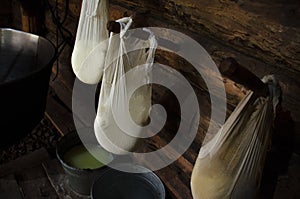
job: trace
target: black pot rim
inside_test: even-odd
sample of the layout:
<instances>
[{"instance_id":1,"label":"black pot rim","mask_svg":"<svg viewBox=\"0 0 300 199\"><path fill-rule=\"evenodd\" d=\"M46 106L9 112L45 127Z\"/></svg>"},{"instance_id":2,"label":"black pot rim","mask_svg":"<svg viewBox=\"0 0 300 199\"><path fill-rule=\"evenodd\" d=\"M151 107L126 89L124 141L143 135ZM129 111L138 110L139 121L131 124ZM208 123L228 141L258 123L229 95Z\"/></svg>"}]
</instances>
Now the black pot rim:
<instances>
[{"instance_id":1,"label":"black pot rim","mask_svg":"<svg viewBox=\"0 0 300 199\"><path fill-rule=\"evenodd\" d=\"M52 48L54 52L53 53L52 57L46 65L45 63L45 65L27 73L23 76L16 79L10 80L6 82L0 82L0 86L5 85L7 85L17 83L23 81L29 77L37 73L46 68L51 67L52 69L52 65L55 59L57 54L56 49L52 42L46 38L45 38L41 36L30 33L29 33L22 31L10 28L0 28L0 32L1 31L5 30L3 31L17 32L18 34L33 35L37 37L38 37L38 39L42 40L49 44Z\"/></svg>"}]
</instances>

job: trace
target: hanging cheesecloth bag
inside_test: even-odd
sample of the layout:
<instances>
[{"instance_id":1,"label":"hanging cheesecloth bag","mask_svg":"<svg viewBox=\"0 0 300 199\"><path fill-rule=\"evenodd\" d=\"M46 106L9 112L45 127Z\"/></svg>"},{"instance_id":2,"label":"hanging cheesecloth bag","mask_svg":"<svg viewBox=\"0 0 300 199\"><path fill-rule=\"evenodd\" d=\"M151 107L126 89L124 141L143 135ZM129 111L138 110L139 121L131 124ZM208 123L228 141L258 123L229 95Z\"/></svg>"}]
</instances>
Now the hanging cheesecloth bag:
<instances>
[{"instance_id":1,"label":"hanging cheesecloth bag","mask_svg":"<svg viewBox=\"0 0 300 199\"><path fill-rule=\"evenodd\" d=\"M270 75L263 80L272 82L271 97L263 98L255 98L253 92L249 92L241 101L222 127L213 138L204 144L201 148L192 173L191 182L192 194L194 199L227 199L231 198L236 199L251 199L256 198L259 187L267 149L270 145L271 128L273 123L274 115L274 109L278 102L278 93L275 79Z\"/></svg>"},{"instance_id":2,"label":"hanging cheesecloth bag","mask_svg":"<svg viewBox=\"0 0 300 199\"><path fill-rule=\"evenodd\" d=\"M149 29L142 29L146 34L148 39L144 40L134 37L128 30L132 23L132 19L129 17L117 20L120 24L121 30L120 34L115 34L111 33L109 40L108 49L105 62L105 67L102 82L96 118L94 123L94 127L97 140L106 150L116 154L125 154L129 151L133 151L138 145L139 141L138 137L141 132L141 127L147 122L151 105L151 87L149 84L151 76L151 69L153 64L155 51L157 44L155 37ZM140 87L130 94L129 91L134 87L137 82L148 85ZM136 49L134 52L129 49Z\"/></svg>"},{"instance_id":3,"label":"hanging cheesecloth bag","mask_svg":"<svg viewBox=\"0 0 300 199\"><path fill-rule=\"evenodd\" d=\"M92 84L98 83L101 78L103 71L105 56L107 48L107 42L105 42L108 38L108 32L106 27L108 20L108 0L83 0L81 10L74 48L72 53L71 62L73 70L78 79L85 83Z\"/></svg>"}]
</instances>

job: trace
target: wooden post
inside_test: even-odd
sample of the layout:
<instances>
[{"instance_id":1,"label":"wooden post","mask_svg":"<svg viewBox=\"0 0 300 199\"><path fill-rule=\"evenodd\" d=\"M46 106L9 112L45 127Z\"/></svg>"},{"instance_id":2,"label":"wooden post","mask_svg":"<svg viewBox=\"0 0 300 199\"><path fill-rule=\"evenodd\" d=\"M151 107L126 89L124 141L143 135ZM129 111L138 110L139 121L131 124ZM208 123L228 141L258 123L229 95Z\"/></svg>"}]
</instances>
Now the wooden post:
<instances>
[{"instance_id":1,"label":"wooden post","mask_svg":"<svg viewBox=\"0 0 300 199\"><path fill-rule=\"evenodd\" d=\"M269 93L267 84L265 84L255 75L250 71L244 67L239 64L235 59L230 57L231 58L227 58L222 61L219 67L220 72L225 76L226 76L236 82L245 86L251 90L257 95L266 97Z\"/></svg>"}]
</instances>

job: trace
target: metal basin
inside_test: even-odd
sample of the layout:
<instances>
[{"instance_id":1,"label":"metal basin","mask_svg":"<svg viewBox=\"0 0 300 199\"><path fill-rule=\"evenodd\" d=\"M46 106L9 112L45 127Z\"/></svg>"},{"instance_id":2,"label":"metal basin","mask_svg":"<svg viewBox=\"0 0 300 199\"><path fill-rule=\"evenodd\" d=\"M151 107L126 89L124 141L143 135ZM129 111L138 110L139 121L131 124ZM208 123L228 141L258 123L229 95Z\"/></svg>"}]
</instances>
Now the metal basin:
<instances>
[{"instance_id":1,"label":"metal basin","mask_svg":"<svg viewBox=\"0 0 300 199\"><path fill-rule=\"evenodd\" d=\"M43 116L45 109L48 88L52 65L55 57L55 48L49 41L39 36L23 32L10 29L0 29L0 113L0 146L9 144L19 139L31 131L39 122Z\"/></svg>"},{"instance_id":2,"label":"metal basin","mask_svg":"<svg viewBox=\"0 0 300 199\"><path fill-rule=\"evenodd\" d=\"M94 183L91 192L91 199L145 199L165 199L166 194L164 186L158 176L149 170L143 167L126 164L119 164L118 166L121 168L129 168L143 173L128 173L113 169L109 169L102 174Z\"/></svg>"}]
</instances>

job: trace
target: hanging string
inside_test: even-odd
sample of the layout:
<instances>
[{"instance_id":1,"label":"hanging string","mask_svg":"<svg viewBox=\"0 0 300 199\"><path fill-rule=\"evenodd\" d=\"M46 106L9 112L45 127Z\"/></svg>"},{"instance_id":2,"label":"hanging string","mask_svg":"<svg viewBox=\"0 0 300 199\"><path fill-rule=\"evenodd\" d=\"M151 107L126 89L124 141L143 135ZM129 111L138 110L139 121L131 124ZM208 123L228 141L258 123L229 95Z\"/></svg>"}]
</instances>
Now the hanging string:
<instances>
[{"instance_id":1,"label":"hanging string","mask_svg":"<svg viewBox=\"0 0 300 199\"><path fill-rule=\"evenodd\" d=\"M51 80L53 81L57 78L59 71L59 56L57 53L56 66L56 73L53 79ZM58 25L56 25L56 44L57 48L56 51L58 54L59 42L59 38ZM56 0L55 3L55 16L57 20L58 18L58 0Z\"/></svg>"},{"instance_id":2,"label":"hanging string","mask_svg":"<svg viewBox=\"0 0 300 199\"><path fill-rule=\"evenodd\" d=\"M53 81L58 77L59 69L59 58L61 54L67 45L71 47L73 47L73 34L66 28L62 25L66 22L69 12L69 0L65 0L64 15L61 21L61 18L60 20L58 5L58 0L55 0L55 4L53 9L49 1L50 0L46 0L46 3L51 15L52 21L55 24L56 28L56 44L54 45L56 50L56 73L52 80ZM60 36L62 39L62 41L59 40Z\"/></svg>"}]
</instances>

